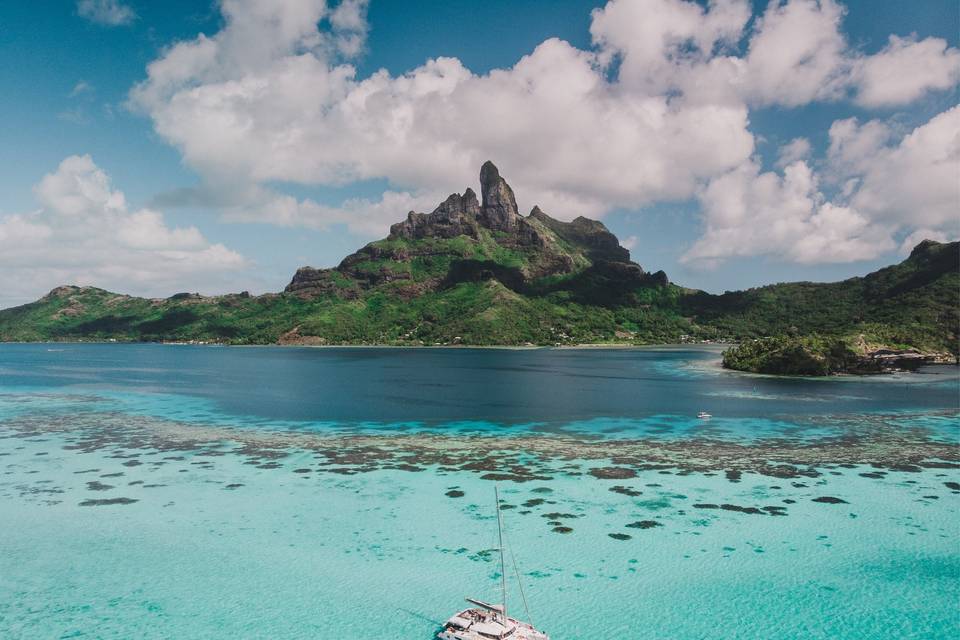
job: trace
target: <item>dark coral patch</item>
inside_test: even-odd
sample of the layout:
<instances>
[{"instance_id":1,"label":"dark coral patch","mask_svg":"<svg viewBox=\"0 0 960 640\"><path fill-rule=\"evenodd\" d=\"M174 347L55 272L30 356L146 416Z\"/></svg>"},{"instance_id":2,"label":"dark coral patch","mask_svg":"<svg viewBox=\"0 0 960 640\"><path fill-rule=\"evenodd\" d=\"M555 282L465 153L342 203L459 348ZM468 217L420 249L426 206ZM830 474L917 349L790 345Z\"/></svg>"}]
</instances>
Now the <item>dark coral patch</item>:
<instances>
[{"instance_id":1,"label":"dark coral patch","mask_svg":"<svg viewBox=\"0 0 960 640\"><path fill-rule=\"evenodd\" d=\"M555 526L552 531L557 533L566 534L570 533L574 530L570 527L566 526Z\"/></svg>"},{"instance_id":2,"label":"dark coral patch","mask_svg":"<svg viewBox=\"0 0 960 640\"><path fill-rule=\"evenodd\" d=\"M636 477L636 473L633 469L622 467L599 467L588 470L590 474L599 479L630 479Z\"/></svg>"},{"instance_id":3,"label":"dark coral patch","mask_svg":"<svg viewBox=\"0 0 960 640\"><path fill-rule=\"evenodd\" d=\"M446 492L445 495L451 498L459 498L464 496L465 494L463 491L454 489Z\"/></svg>"},{"instance_id":4,"label":"dark coral patch","mask_svg":"<svg viewBox=\"0 0 960 640\"><path fill-rule=\"evenodd\" d=\"M114 486L102 483L98 481L93 481L91 482L87 482L87 486L88 490L95 491L104 491L109 490L114 488Z\"/></svg>"},{"instance_id":5,"label":"dark coral patch","mask_svg":"<svg viewBox=\"0 0 960 640\"><path fill-rule=\"evenodd\" d=\"M632 538L630 535L621 533L609 533L608 536L614 539L619 540L628 540Z\"/></svg>"},{"instance_id":6,"label":"dark coral patch","mask_svg":"<svg viewBox=\"0 0 960 640\"><path fill-rule=\"evenodd\" d=\"M550 512L552 513L542 514L542 518L543 517L549 520L558 520L572 518L577 518L580 516L576 514L563 513L557 512Z\"/></svg>"},{"instance_id":7,"label":"dark coral patch","mask_svg":"<svg viewBox=\"0 0 960 640\"><path fill-rule=\"evenodd\" d=\"M739 505L729 504L722 504L719 508L724 510L749 514L764 514L761 510L755 507L744 507Z\"/></svg>"},{"instance_id":8,"label":"dark coral patch","mask_svg":"<svg viewBox=\"0 0 960 640\"><path fill-rule=\"evenodd\" d=\"M904 463L895 463L889 465L889 469L895 471L915 473L922 471L921 467L912 464Z\"/></svg>"},{"instance_id":9,"label":"dark coral patch","mask_svg":"<svg viewBox=\"0 0 960 640\"><path fill-rule=\"evenodd\" d=\"M632 497L636 497L642 495L642 491L637 490L621 485L616 485L609 488L609 491L620 494L625 495Z\"/></svg>"},{"instance_id":10,"label":"dark coral patch","mask_svg":"<svg viewBox=\"0 0 960 640\"><path fill-rule=\"evenodd\" d=\"M551 478L547 478L539 476L529 476L511 473L488 473L481 476L481 479L488 480L505 482L510 481L521 483L537 479L542 480Z\"/></svg>"},{"instance_id":11,"label":"dark coral patch","mask_svg":"<svg viewBox=\"0 0 960 640\"><path fill-rule=\"evenodd\" d=\"M849 504L844 500L836 497L830 496L820 496L822 497L813 498L812 501L814 502L828 504Z\"/></svg>"},{"instance_id":12,"label":"dark coral patch","mask_svg":"<svg viewBox=\"0 0 960 640\"><path fill-rule=\"evenodd\" d=\"M638 521L625 525L625 526L629 528L646 529L663 526L660 522L652 520L641 520L643 521Z\"/></svg>"},{"instance_id":13,"label":"dark coral patch","mask_svg":"<svg viewBox=\"0 0 960 640\"><path fill-rule=\"evenodd\" d=\"M120 498L100 499L91 499L85 500L79 503L79 506L102 506L122 504L123 505L138 502L138 500L124 497L118 497Z\"/></svg>"}]
</instances>

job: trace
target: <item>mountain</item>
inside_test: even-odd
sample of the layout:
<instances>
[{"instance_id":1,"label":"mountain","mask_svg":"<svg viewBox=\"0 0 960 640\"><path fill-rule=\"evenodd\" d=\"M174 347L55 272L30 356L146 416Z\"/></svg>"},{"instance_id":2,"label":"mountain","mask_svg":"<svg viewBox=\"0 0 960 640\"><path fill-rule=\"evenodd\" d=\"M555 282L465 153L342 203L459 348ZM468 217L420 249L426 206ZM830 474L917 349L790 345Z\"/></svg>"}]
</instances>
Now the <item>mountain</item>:
<instances>
[{"instance_id":1,"label":"mountain","mask_svg":"<svg viewBox=\"0 0 960 640\"><path fill-rule=\"evenodd\" d=\"M391 227L389 237L368 244L331 269L300 268L282 293L254 296L244 293L210 297L184 293L164 299L137 298L90 287L60 286L36 302L0 311L0 339L7 341L74 340L200 341L236 344L504 344L661 343L703 339L730 341L784 335L864 336L866 342L956 353L960 299L960 252L957 243L922 242L904 262L862 277L835 283L788 283L717 295L676 286L662 271L647 273L601 222L580 217L570 222L557 221L536 207L526 216L519 214L513 191L490 161L480 171L480 197L471 189L451 195L431 213L412 213Z\"/></svg>"},{"instance_id":2,"label":"mountain","mask_svg":"<svg viewBox=\"0 0 960 640\"><path fill-rule=\"evenodd\" d=\"M519 215L513 191L490 161L480 169L481 201L470 187L463 194L453 193L430 214L409 212L406 220L392 225L388 238L369 244L346 258L335 269L300 268L284 292L308 298L331 295L354 300L381 288L408 300L425 294L451 290L464 283L493 282L517 294L542 294L561 289L580 288L579 298L595 297L586 284L599 280L613 280L619 285L614 294L621 296L637 286L667 286L665 273L646 274L602 223L580 217L569 223L553 219L535 206L528 217Z\"/></svg>"},{"instance_id":3,"label":"mountain","mask_svg":"<svg viewBox=\"0 0 960 640\"><path fill-rule=\"evenodd\" d=\"M957 361L960 320L960 243L942 243L926 240L917 245L905 261L864 276L835 283L787 283L716 296L699 293L685 299L686 310L722 332L742 337L771 336L765 339L745 343L725 354L725 367L764 373L815 375L844 372L871 373L928 362Z\"/></svg>"}]
</instances>

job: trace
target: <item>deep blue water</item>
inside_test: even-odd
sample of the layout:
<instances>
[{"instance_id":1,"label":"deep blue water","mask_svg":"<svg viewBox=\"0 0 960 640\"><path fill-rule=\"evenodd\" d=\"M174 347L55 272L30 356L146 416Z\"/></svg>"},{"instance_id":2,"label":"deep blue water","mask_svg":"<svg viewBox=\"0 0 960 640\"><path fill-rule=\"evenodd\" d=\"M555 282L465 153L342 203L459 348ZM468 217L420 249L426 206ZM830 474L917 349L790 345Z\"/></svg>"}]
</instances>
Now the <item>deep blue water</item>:
<instances>
[{"instance_id":1,"label":"deep blue water","mask_svg":"<svg viewBox=\"0 0 960 640\"><path fill-rule=\"evenodd\" d=\"M0 345L0 386L65 388L184 395L211 402L219 413L270 421L361 423L413 422L431 424L484 421L497 424L543 423L560 425L603 418L643 419L658 415L691 416L701 409L726 419L796 419L828 413L837 414L954 410L958 407L957 367L929 367L916 374L853 378L792 379L739 374L718 369L719 349L702 347L642 349L477 349L300 348L273 347L237 348L198 346L102 344Z\"/></svg>"}]
</instances>

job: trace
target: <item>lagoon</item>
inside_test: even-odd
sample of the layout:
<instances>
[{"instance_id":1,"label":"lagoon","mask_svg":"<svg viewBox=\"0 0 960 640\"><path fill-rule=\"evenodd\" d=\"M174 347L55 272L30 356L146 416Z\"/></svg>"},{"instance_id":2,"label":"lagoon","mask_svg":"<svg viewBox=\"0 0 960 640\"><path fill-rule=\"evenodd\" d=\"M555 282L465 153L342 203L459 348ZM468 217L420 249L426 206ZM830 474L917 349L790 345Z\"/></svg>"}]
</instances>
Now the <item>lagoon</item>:
<instances>
[{"instance_id":1,"label":"lagoon","mask_svg":"<svg viewBox=\"0 0 960 640\"><path fill-rule=\"evenodd\" d=\"M783 379L723 371L717 348L547 349L232 348L170 345L36 344L0 346L0 597L0 638L193 638L430 638L467 595L494 600L497 592L493 482L500 483L509 542L515 552L534 623L557 639L622 637L949 638L960 632L956 607L960 592L957 368L943 367L874 378ZM515 584L510 606L522 610ZM700 409L716 417L698 421Z\"/></svg>"}]
</instances>

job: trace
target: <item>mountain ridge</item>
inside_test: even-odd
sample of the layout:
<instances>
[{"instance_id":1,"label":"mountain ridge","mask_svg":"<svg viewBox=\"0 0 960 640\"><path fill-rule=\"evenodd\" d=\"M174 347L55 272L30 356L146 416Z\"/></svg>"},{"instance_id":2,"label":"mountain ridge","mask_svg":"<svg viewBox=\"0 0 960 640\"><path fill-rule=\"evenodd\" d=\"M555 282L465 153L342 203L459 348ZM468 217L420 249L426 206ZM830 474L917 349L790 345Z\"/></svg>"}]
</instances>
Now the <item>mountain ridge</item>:
<instances>
[{"instance_id":1,"label":"mountain ridge","mask_svg":"<svg viewBox=\"0 0 960 640\"><path fill-rule=\"evenodd\" d=\"M409 271L390 267L432 256L447 255L452 257L446 272L420 281L422 286L401 288L400 295L418 295L430 288L449 287L464 281L493 278L518 293L539 279L551 275L568 275L598 264L616 263L622 276L641 282L646 274L639 265L631 261L629 252L601 222L579 217L570 222L553 219L536 205L527 217L519 214L512 189L492 162L486 161L480 171L481 200L469 186L464 192L451 194L429 214L410 211L405 219L392 225L386 239L372 242L344 258L337 267L325 269L301 266L283 292L307 297L337 292L349 296L358 295L358 291L344 286L341 277L351 278L364 290L384 283L416 280ZM656 273L656 282L665 286L668 282L663 271ZM369 261L381 261L380 269L371 271ZM523 260L516 252L526 254Z\"/></svg>"},{"instance_id":2,"label":"mountain ridge","mask_svg":"<svg viewBox=\"0 0 960 640\"><path fill-rule=\"evenodd\" d=\"M906 260L863 276L832 283L781 283L718 295L674 285L663 271L647 273L601 222L580 217L568 222L556 220L536 206L525 216L518 212L513 190L489 161L480 170L480 196L470 188L450 195L430 213L409 212L383 239L368 243L332 268L300 267L282 292L253 296L245 292L216 296L182 293L163 299L138 298L89 287L61 286L32 303L0 311L0 341L70 340L195 341L235 344L405 344L546 345L596 343L643 344L701 340L745 341L772 336L834 336L855 344L956 354L960 301L960 243L920 242Z\"/></svg>"}]
</instances>

